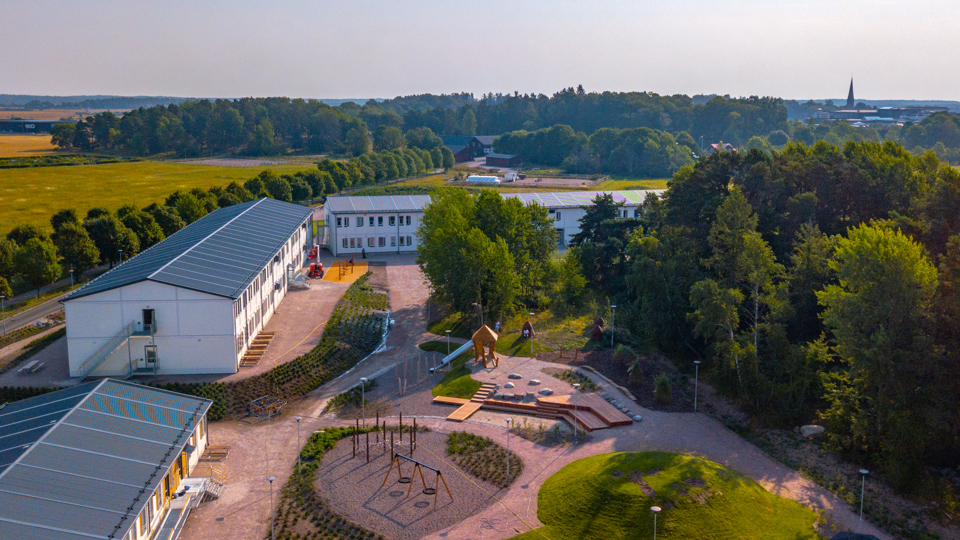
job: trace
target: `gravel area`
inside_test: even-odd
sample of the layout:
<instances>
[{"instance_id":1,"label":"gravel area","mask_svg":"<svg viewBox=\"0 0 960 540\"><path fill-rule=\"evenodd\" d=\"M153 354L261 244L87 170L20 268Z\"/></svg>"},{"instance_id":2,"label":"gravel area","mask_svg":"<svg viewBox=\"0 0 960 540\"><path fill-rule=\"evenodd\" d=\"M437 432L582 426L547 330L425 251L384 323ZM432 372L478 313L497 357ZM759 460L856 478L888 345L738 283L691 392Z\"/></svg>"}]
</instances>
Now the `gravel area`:
<instances>
[{"instance_id":1,"label":"gravel area","mask_svg":"<svg viewBox=\"0 0 960 540\"><path fill-rule=\"evenodd\" d=\"M314 485L320 494L329 501L333 510L350 520L393 540L413 540L451 526L495 503L493 496L498 493L497 488L461 471L445 458L445 434L430 432L418 433L418 446L414 458L442 471L443 478L453 495L452 501L441 482L434 507L434 496L422 494L423 484L418 474L410 484L399 484L395 466L385 486L381 487L391 463L389 445L371 450L371 460L367 464L362 453L352 459L352 444L349 438L343 440L323 457ZM436 475L428 469L423 469L424 478L429 488L436 484ZM413 466L406 461L403 465L403 476L412 476Z\"/></svg>"}]
</instances>

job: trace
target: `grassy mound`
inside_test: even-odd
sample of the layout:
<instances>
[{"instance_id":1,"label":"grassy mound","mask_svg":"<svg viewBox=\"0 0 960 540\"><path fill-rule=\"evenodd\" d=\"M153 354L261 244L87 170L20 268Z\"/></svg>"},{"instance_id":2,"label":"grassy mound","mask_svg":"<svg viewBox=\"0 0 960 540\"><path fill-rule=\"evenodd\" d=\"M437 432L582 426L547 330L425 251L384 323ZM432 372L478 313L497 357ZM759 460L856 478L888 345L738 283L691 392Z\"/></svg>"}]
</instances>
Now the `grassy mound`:
<instances>
[{"instance_id":1,"label":"grassy mound","mask_svg":"<svg viewBox=\"0 0 960 540\"><path fill-rule=\"evenodd\" d=\"M466 362L475 355L472 351L467 351L451 361L449 370L439 384L432 389L432 396L442 396L469 399L480 389L482 383L472 378L470 369L465 366Z\"/></svg>"},{"instance_id":2,"label":"grassy mound","mask_svg":"<svg viewBox=\"0 0 960 540\"><path fill-rule=\"evenodd\" d=\"M817 514L796 502L775 496L737 472L705 459L664 452L626 452L594 456L573 462L549 478L540 489L538 496L538 517L546 526L515 538L541 539L545 536L553 540L589 538L604 539L633 538L653 538L653 516L649 507L656 505L664 509L659 515L657 537L665 540L694 538L708 540L753 538L794 540L819 538L813 527Z\"/></svg>"}]
</instances>

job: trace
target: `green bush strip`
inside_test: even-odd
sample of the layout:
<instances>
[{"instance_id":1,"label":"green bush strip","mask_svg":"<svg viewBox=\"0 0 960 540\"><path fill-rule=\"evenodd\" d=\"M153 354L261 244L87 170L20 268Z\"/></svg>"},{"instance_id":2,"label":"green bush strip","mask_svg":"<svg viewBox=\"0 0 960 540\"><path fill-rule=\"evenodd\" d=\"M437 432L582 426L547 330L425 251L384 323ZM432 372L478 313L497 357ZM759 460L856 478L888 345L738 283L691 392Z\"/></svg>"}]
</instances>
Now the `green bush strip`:
<instances>
[{"instance_id":1,"label":"green bush strip","mask_svg":"<svg viewBox=\"0 0 960 540\"><path fill-rule=\"evenodd\" d=\"M737 472L705 459L666 452L628 452L593 456L573 462L546 480L538 493L538 517L545 526L514 538L563 540L568 539L599 539L652 538L654 522L651 506L659 506L657 539L676 539L724 540L731 539L799 540L819 538L813 527L817 517L814 512L796 502L775 496L756 483Z\"/></svg>"},{"instance_id":2,"label":"green bush strip","mask_svg":"<svg viewBox=\"0 0 960 540\"><path fill-rule=\"evenodd\" d=\"M489 438L476 435L467 432L455 431L448 436L446 443L446 451L451 460L463 469L480 479L491 483L502 489L513 483L522 472L523 468L522 460L514 452L509 452ZM510 463L509 482L507 476L507 464L508 458Z\"/></svg>"},{"instance_id":3,"label":"green bush strip","mask_svg":"<svg viewBox=\"0 0 960 540\"><path fill-rule=\"evenodd\" d=\"M382 539L383 537L356 524L349 521L332 510L326 500L316 492L313 486L315 473L319 466L324 452L334 447L338 441L351 435L352 428L331 427L313 434L300 452L300 468L295 462L291 477L283 488L274 521L278 538L293 540L320 538L346 538L360 540ZM359 430L364 433L372 428Z\"/></svg>"}]
</instances>

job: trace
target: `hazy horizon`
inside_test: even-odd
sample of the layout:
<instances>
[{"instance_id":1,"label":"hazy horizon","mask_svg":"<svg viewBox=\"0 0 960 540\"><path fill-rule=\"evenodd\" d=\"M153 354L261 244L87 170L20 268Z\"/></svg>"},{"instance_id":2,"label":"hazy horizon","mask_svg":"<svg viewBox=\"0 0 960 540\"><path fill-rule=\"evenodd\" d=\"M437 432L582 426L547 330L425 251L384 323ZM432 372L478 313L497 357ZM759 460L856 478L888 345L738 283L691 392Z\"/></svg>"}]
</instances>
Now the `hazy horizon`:
<instances>
[{"instance_id":1,"label":"hazy horizon","mask_svg":"<svg viewBox=\"0 0 960 540\"><path fill-rule=\"evenodd\" d=\"M551 93L581 83L587 91L647 91L662 94L715 94L776 96L788 99L844 99L852 76L858 100L960 100L960 67L949 61L950 51L958 50L960 16L946 0L895 2L803 0L780 6L757 0L736 0L727 3L687 0L670 3L597 1L588 5L569 1L509 3L498 0L476 7L432 0L398 4L360 0L352 3L277 1L265 7L251 2L161 0L146 6L111 0L64 4L48 1L8 0L7 16L0 21L0 92L10 94L65 95L97 94L200 97L281 96L327 99L364 99L428 93Z\"/></svg>"}]
</instances>

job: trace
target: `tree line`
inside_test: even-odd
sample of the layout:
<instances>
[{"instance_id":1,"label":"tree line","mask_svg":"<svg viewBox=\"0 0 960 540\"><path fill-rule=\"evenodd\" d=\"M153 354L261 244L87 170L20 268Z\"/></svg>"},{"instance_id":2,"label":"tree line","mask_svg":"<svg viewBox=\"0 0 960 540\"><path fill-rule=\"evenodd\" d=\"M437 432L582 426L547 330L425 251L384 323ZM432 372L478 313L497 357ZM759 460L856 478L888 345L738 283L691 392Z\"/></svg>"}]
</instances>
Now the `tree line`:
<instances>
[{"instance_id":1,"label":"tree line","mask_svg":"<svg viewBox=\"0 0 960 540\"><path fill-rule=\"evenodd\" d=\"M895 142L849 142L840 148L821 141L814 144L788 143L782 150L714 153L676 172L662 201L649 197L637 218L620 219L613 198L602 199L589 209L570 254L573 271L579 270L587 288L617 304L618 338L645 350L662 352L691 373L694 359L702 361L701 371L722 391L766 423L787 427L813 421L826 425L828 446L880 471L899 489L914 490L929 478L928 467L954 467L960 454L960 197L960 173L930 152L915 156Z\"/></svg>"},{"instance_id":2,"label":"tree line","mask_svg":"<svg viewBox=\"0 0 960 540\"><path fill-rule=\"evenodd\" d=\"M0 294L9 298L13 292L11 286L15 279L39 292L39 288L54 282L72 271L79 281L84 271L105 263L114 264L132 257L214 210L266 197L289 202L311 201L355 187L374 185L383 181L426 173L453 165L453 155L447 147L435 146L429 149L407 147L366 154L349 161L322 160L316 168L282 175L268 169L241 184L236 182L207 189L195 188L188 191L175 191L161 203L154 203L142 208L128 204L113 212L101 207L92 208L82 217L73 209L63 209L50 218L51 230L28 224L17 225L0 242ZM434 134L421 130L422 138L410 137L411 143L429 145Z\"/></svg>"}]
</instances>

